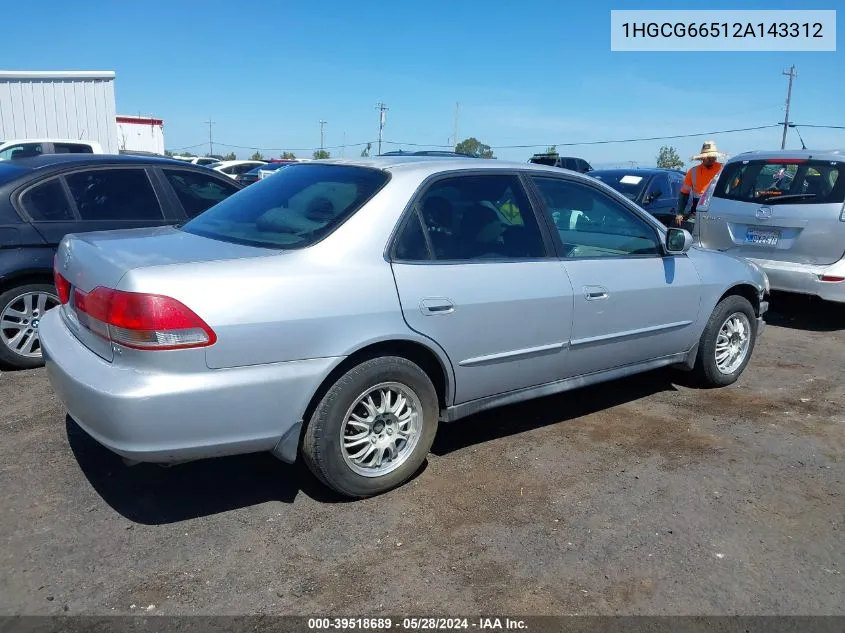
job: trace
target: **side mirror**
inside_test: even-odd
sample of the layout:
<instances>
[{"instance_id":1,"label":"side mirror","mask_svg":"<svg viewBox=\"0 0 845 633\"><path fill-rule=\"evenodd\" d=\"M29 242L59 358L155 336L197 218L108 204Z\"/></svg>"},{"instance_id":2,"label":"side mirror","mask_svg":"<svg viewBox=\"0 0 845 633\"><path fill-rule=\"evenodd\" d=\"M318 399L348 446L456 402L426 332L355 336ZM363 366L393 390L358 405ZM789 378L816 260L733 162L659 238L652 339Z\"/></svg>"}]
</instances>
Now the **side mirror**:
<instances>
[{"instance_id":1,"label":"side mirror","mask_svg":"<svg viewBox=\"0 0 845 633\"><path fill-rule=\"evenodd\" d=\"M667 229L665 246L668 254L681 254L686 253L692 247L694 239L690 232L684 229L673 227Z\"/></svg>"}]
</instances>

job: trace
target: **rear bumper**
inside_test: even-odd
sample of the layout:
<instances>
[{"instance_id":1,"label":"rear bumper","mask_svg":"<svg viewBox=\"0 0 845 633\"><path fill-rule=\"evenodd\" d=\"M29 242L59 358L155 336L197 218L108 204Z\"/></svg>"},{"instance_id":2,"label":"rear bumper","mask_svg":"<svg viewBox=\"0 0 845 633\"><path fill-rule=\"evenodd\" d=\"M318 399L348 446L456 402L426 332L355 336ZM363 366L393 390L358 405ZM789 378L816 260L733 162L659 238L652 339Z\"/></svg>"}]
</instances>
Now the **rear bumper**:
<instances>
[{"instance_id":1,"label":"rear bumper","mask_svg":"<svg viewBox=\"0 0 845 633\"><path fill-rule=\"evenodd\" d=\"M826 275L834 275L845 276L845 260L829 265L824 266L804 264L754 258L746 258L759 266L767 274L772 290L816 296L824 300L834 302L845 302L845 281L837 282L822 281L821 276Z\"/></svg>"},{"instance_id":2,"label":"rear bumper","mask_svg":"<svg viewBox=\"0 0 845 633\"><path fill-rule=\"evenodd\" d=\"M81 344L67 327L57 308L46 313L38 327L48 376L54 390L72 418L95 440L113 452L134 461L170 463L234 454L273 450L288 432L297 429L309 400L322 380L340 359L324 358L191 373L150 372L112 364L100 358Z\"/></svg>"}]
</instances>

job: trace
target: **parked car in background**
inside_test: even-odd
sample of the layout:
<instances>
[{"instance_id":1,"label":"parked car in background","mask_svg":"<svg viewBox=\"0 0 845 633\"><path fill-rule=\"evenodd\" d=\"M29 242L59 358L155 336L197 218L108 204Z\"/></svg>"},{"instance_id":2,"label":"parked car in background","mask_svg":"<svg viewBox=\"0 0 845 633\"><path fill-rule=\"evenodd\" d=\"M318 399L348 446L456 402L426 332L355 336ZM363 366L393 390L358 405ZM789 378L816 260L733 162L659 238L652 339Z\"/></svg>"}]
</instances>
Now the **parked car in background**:
<instances>
[{"instance_id":1,"label":"parked car in background","mask_svg":"<svg viewBox=\"0 0 845 633\"><path fill-rule=\"evenodd\" d=\"M748 152L731 157L697 204L695 237L702 246L748 259L766 272L774 290L817 296L831 302L845 302L845 153L839 150L779 150Z\"/></svg>"},{"instance_id":2,"label":"parked car in background","mask_svg":"<svg viewBox=\"0 0 845 633\"><path fill-rule=\"evenodd\" d=\"M360 498L404 483L424 462L440 422L450 422L483 410L669 365L691 368L702 384L717 387L735 382L749 361L767 305L765 275L743 260L691 247L692 235L679 228L668 229L636 205L599 181L567 170L484 159L397 157L294 164L226 199L180 227L65 236L55 261L62 306L47 312L40 326L49 379L71 416L96 440L128 460L165 463L265 450L290 463L300 454L317 478L339 493Z\"/></svg>"},{"instance_id":3,"label":"parked car in background","mask_svg":"<svg viewBox=\"0 0 845 633\"><path fill-rule=\"evenodd\" d=\"M53 282L53 258L58 244L65 234L135 227L156 227L185 221L243 188L224 176L197 166L162 158L122 155L45 154L40 156L0 163L0 364L16 368L36 367L42 363L38 326L40 319L49 308L58 304L59 296Z\"/></svg>"},{"instance_id":4,"label":"parked car in background","mask_svg":"<svg viewBox=\"0 0 845 633\"><path fill-rule=\"evenodd\" d=\"M674 226L678 197L686 174L680 170L657 168L636 168L634 169L602 169L590 171L588 175L603 182L642 207L666 226Z\"/></svg>"},{"instance_id":5,"label":"parked car in background","mask_svg":"<svg viewBox=\"0 0 845 633\"><path fill-rule=\"evenodd\" d=\"M461 153L452 151L434 150L418 150L414 151L398 150L393 150L378 155L383 157L398 156L418 156L437 157L441 158L446 157L475 158L475 157L469 154Z\"/></svg>"},{"instance_id":6,"label":"parked car in background","mask_svg":"<svg viewBox=\"0 0 845 633\"><path fill-rule=\"evenodd\" d=\"M592 166L586 160L576 157L569 157L561 156L557 154L542 153L536 154L530 158L528 162L533 164L544 165L567 169L581 173L586 173L592 171Z\"/></svg>"},{"instance_id":7,"label":"parked car in background","mask_svg":"<svg viewBox=\"0 0 845 633\"><path fill-rule=\"evenodd\" d=\"M0 141L0 160L8 160L35 156L43 154L102 154L103 150L99 142L86 140L41 138L39 139L24 139L4 141Z\"/></svg>"},{"instance_id":8,"label":"parked car in background","mask_svg":"<svg viewBox=\"0 0 845 633\"><path fill-rule=\"evenodd\" d=\"M245 186L257 182L261 179L259 170L263 167L257 166L243 173L236 175L234 179L239 183Z\"/></svg>"},{"instance_id":9,"label":"parked car in background","mask_svg":"<svg viewBox=\"0 0 845 633\"><path fill-rule=\"evenodd\" d=\"M209 157L191 157L175 155L170 158L182 161L197 165L204 166L209 166L221 162L221 158Z\"/></svg>"},{"instance_id":10,"label":"parked car in background","mask_svg":"<svg viewBox=\"0 0 845 633\"><path fill-rule=\"evenodd\" d=\"M232 160L230 161L222 161L209 165L209 168L224 174L234 179L239 175L247 172L257 167L268 164L264 161L242 160Z\"/></svg>"}]
</instances>

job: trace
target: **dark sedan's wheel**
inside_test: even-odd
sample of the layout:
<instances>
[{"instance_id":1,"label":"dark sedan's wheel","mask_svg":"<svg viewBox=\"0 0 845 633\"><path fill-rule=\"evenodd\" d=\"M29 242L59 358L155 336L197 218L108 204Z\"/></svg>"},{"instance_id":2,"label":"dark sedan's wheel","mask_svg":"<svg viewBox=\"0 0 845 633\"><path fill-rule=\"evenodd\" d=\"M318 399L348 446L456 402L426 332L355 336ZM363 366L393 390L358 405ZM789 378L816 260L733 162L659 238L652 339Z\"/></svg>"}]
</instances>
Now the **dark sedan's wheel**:
<instances>
[{"instance_id":1,"label":"dark sedan's wheel","mask_svg":"<svg viewBox=\"0 0 845 633\"><path fill-rule=\"evenodd\" d=\"M404 483L420 468L430 449L438 426L439 410L437 393L430 379L422 369L410 361L400 357L379 357L364 362L348 371L335 382L318 404L305 430L302 452L305 463L318 479L340 494L352 497L365 497L381 493Z\"/></svg>"},{"instance_id":2,"label":"dark sedan's wheel","mask_svg":"<svg viewBox=\"0 0 845 633\"><path fill-rule=\"evenodd\" d=\"M716 306L701 336L695 370L698 378L703 386L714 387L726 386L735 382L743 372L749 361L756 341L757 323L753 307L748 300L740 296L728 296Z\"/></svg>"},{"instance_id":3,"label":"dark sedan's wheel","mask_svg":"<svg viewBox=\"0 0 845 633\"><path fill-rule=\"evenodd\" d=\"M43 364L38 328L39 321L47 310L60 304L54 286L47 284L29 284L10 289L0 295L0 362L15 369L25 369L39 367Z\"/></svg>"}]
</instances>

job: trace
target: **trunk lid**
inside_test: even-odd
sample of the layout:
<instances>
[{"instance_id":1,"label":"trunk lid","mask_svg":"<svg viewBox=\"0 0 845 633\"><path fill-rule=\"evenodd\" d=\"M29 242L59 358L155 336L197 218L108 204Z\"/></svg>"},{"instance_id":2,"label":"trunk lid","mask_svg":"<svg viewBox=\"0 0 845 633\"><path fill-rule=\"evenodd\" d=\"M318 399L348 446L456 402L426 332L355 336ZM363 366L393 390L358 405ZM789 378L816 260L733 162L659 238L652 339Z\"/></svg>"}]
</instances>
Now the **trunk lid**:
<instances>
[{"instance_id":1,"label":"trunk lid","mask_svg":"<svg viewBox=\"0 0 845 633\"><path fill-rule=\"evenodd\" d=\"M845 224L842 220L845 195L845 162L816 160L804 158L770 158L738 161L726 164L720 175L707 209L697 214L698 233L702 246L740 256L819 265L832 264L845 255Z\"/></svg>"},{"instance_id":2,"label":"trunk lid","mask_svg":"<svg viewBox=\"0 0 845 633\"><path fill-rule=\"evenodd\" d=\"M66 322L73 333L84 345L110 363L113 359L112 343L91 330L85 314L77 311L74 306L73 293L77 289L84 293L89 293L98 286L116 288L126 273L134 269L185 263L195 263L276 255L274 250L227 243L183 232L173 227L154 227L67 235L60 244L56 256L56 269L70 284L70 301L61 307Z\"/></svg>"}]
</instances>

